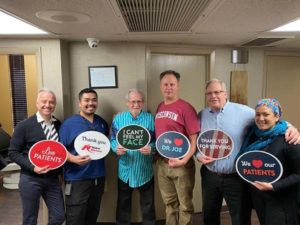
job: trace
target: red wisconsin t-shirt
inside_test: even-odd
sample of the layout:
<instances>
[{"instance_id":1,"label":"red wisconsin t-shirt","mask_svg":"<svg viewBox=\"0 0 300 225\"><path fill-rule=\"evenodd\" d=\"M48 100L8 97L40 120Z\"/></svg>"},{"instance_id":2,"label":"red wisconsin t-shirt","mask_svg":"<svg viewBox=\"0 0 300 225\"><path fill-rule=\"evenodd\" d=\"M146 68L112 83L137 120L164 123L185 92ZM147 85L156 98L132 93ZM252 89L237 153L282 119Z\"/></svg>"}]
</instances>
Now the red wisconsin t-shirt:
<instances>
[{"instance_id":1,"label":"red wisconsin t-shirt","mask_svg":"<svg viewBox=\"0 0 300 225\"><path fill-rule=\"evenodd\" d=\"M183 134L187 137L190 135L198 133L200 130L200 124L198 120L196 112L192 105L182 99L178 99L177 101L169 105L165 105L162 101L158 106L155 118L155 134L157 139L162 133L169 131L175 131L179 132Z\"/></svg>"}]
</instances>

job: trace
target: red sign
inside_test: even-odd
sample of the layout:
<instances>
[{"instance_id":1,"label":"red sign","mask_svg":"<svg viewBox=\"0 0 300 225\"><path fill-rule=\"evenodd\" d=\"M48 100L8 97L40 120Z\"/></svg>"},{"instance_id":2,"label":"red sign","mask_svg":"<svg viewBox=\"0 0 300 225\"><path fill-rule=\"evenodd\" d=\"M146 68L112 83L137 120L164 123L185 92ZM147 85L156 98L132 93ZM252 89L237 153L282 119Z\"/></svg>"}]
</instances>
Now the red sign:
<instances>
[{"instance_id":1,"label":"red sign","mask_svg":"<svg viewBox=\"0 0 300 225\"><path fill-rule=\"evenodd\" d=\"M222 159L228 157L232 152L234 146L233 145L233 141L231 137L223 131L219 130L206 130L200 134L197 140L197 147L200 152L204 155L211 157L215 159Z\"/></svg>"},{"instance_id":2,"label":"red sign","mask_svg":"<svg viewBox=\"0 0 300 225\"><path fill-rule=\"evenodd\" d=\"M32 146L29 152L29 158L32 164L38 167L43 167L48 166L52 169L56 169L64 164L67 158L67 151L65 147L60 143L56 141L50 140L44 140L38 142Z\"/></svg>"}]
</instances>

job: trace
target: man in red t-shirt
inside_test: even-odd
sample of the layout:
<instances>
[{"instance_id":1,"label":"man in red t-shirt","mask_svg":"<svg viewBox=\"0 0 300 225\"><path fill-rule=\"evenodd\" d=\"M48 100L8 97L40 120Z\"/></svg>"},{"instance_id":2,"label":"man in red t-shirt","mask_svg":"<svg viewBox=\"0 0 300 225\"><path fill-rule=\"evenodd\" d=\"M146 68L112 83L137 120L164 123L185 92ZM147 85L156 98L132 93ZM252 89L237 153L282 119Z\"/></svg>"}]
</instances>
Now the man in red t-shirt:
<instances>
[{"instance_id":1,"label":"man in red t-shirt","mask_svg":"<svg viewBox=\"0 0 300 225\"><path fill-rule=\"evenodd\" d=\"M193 196L193 190L195 182L195 166L193 158L193 155L196 149L196 143L197 135L200 130L199 123L195 109L187 102L178 97L180 75L177 71L168 70L160 73L160 87L164 100L158 106L155 119L155 129L156 137L159 137L163 133L169 131L177 131L188 137L190 144L190 149L187 155L180 159L168 159L161 157L157 160L158 182L159 188L164 202L166 206L166 225L187 225L192 223L192 215L194 211L192 200Z\"/></svg>"}]
</instances>

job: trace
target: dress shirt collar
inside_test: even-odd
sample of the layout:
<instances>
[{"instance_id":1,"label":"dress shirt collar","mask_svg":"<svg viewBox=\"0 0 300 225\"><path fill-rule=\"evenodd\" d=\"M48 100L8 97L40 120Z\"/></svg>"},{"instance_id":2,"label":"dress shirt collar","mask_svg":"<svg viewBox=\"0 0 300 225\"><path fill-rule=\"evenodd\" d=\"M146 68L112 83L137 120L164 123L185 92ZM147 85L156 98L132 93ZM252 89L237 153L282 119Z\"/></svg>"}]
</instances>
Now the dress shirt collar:
<instances>
[{"instance_id":1,"label":"dress shirt collar","mask_svg":"<svg viewBox=\"0 0 300 225\"><path fill-rule=\"evenodd\" d=\"M227 99L227 101L223 107L224 108L222 108L217 112L213 111L212 108L208 107L210 113L222 113L227 110L225 109L229 107L228 106L229 101Z\"/></svg>"},{"instance_id":2,"label":"dress shirt collar","mask_svg":"<svg viewBox=\"0 0 300 225\"><path fill-rule=\"evenodd\" d=\"M45 121L44 119L38 111L36 114L38 124L39 123L41 123ZM54 121L56 121L56 118L55 117L51 115L51 119L48 121L51 123Z\"/></svg>"}]
</instances>

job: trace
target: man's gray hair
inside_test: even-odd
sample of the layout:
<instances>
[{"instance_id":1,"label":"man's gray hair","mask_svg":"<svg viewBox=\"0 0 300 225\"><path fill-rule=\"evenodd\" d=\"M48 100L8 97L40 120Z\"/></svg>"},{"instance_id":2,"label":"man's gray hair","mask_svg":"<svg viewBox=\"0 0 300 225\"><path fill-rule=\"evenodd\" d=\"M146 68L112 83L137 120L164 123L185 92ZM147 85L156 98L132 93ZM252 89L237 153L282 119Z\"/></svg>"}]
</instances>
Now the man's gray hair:
<instances>
[{"instance_id":1,"label":"man's gray hair","mask_svg":"<svg viewBox=\"0 0 300 225\"><path fill-rule=\"evenodd\" d=\"M144 100L144 96L143 92L134 88L132 88L128 90L128 92L125 97L127 101L128 99L129 101L129 97L131 93L138 93L141 97L143 102Z\"/></svg>"},{"instance_id":2,"label":"man's gray hair","mask_svg":"<svg viewBox=\"0 0 300 225\"><path fill-rule=\"evenodd\" d=\"M219 83L221 86L223 91L227 92L226 84L222 81L218 79L214 78L206 82L206 86L205 89L207 89L210 84L215 83Z\"/></svg>"},{"instance_id":3,"label":"man's gray hair","mask_svg":"<svg viewBox=\"0 0 300 225\"><path fill-rule=\"evenodd\" d=\"M56 96L54 92L48 88L41 88L38 92L37 98L39 98L40 93L47 92L47 93L51 93L54 97L56 100Z\"/></svg>"}]
</instances>

